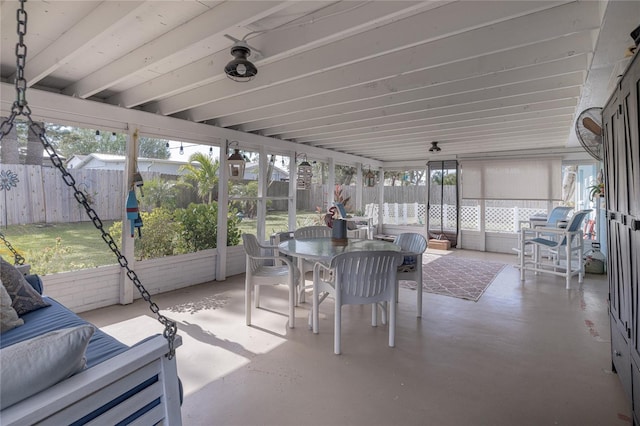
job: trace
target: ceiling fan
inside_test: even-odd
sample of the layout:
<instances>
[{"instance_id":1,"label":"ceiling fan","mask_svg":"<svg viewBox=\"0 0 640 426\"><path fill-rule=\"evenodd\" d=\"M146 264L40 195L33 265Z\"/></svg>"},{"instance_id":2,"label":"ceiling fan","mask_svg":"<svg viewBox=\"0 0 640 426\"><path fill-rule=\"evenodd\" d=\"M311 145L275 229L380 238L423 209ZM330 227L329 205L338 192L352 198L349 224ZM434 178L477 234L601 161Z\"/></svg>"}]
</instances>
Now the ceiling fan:
<instances>
[{"instance_id":1,"label":"ceiling fan","mask_svg":"<svg viewBox=\"0 0 640 426\"><path fill-rule=\"evenodd\" d=\"M577 138L584 149L596 160L601 161L602 159L602 114L603 108L597 107L592 107L583 111L579 114L575 124L575 130Z\"/></svg>"},{"instance_id":2,"label":"ceiling fan","mask_svg":"<svg viewBox=\"0 0 640 426\"><path fill-rule=\"evenodd\" d=\"M438 146L438 142L437 141L433 141L432 143L431 141L431 147L429 148L429 152L440 152L441 150L442 149Z\"/></svg>"}]
</instances>

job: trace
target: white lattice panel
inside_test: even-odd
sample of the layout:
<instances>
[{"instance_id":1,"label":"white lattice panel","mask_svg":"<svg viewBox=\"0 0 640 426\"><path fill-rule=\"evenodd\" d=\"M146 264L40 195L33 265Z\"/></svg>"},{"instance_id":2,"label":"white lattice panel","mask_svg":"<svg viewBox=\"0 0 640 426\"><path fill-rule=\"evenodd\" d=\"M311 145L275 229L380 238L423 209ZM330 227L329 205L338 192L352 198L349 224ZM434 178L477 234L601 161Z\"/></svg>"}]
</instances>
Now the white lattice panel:
<instances>
[{"instance_id":1,"label":"white lattice panel","mask_svg":"<svg viewBox=\"0 0 640 426\"><path fill-rule=\"evenodd\" d=\"M462 206L460 209L460 226L462 230L469 230L480 231L480 206Z\"/></svg>"}]
</instances>

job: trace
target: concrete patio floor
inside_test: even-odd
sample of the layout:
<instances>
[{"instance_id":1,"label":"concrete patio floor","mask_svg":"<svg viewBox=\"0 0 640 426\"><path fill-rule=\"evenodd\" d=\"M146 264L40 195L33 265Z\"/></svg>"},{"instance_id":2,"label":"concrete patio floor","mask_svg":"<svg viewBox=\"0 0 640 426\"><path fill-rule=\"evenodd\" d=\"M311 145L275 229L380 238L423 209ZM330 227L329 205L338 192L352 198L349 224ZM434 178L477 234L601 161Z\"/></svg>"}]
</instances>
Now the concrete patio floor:
<instances>
[{"instance_id":1,"label":"concrete patio floor","mask_svg":"<svg viewBox=\"0 0 640 426\"><path fill-rule=\"evenodd\" d=\"M244 326L244 275L229 277L226 281L207 283L152 297L165 315L177 321L184 345L177 349L178 372L186 392L181 414L185 425L607 425L631 425L630 409L617 375L611 372L607 276L587 275L581 287L574 278L572 290L565 290L563 278L529 273L524 283L520 283L515 256L455 250L449 254L508 263L477 303L425 292L423 318L415 317L415 292L401 287L395 348L387 347L387 326L370 327L370 307L351 306L343 308L343 355L333 355L333 306L330 300L321 305L320 335L313 335L307 327L309 301L296 309L296 329L287 328L287 289L282 286L262 290L263 308L253 312L253 327ZM127 344L132 344L162 329L142 299L130 305L107 307L80 315Z\"/></svg>"}]
</instances>

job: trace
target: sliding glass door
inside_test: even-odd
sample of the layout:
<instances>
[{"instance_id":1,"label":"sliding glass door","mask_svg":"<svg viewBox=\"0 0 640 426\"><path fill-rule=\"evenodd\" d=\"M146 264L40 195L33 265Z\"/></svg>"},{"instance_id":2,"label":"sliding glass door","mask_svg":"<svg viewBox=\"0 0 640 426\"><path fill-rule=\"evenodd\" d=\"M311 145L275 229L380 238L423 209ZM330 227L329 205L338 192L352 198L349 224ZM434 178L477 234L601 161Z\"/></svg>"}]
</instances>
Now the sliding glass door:
<instances>
[{"instance_id":1,"label":"sliding glass door","mask_svg":"<svg viewBox=\"0 0 640 426\"><path fill-rule=\"evenodd\" d=\"M451 247L455 247L457 244L459 217L458 194L458 163L455 159L446 161L429 161L427 165L429 176L428 202L427 207L428 211L427 222L429 238L444 239L451 241Z\"/></svg>"}]
</instances>

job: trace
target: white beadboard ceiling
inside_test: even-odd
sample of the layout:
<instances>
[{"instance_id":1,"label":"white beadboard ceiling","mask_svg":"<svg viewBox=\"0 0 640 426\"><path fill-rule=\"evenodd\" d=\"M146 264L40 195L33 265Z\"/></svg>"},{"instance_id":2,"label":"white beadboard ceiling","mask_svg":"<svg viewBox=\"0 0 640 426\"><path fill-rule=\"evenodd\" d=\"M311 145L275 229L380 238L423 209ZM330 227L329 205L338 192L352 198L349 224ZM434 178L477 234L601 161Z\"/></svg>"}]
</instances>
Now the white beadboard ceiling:
<instances>
[{"instance_id":1,"label":"white beadboard ceiling","mask_svg":"<svg viewBox=\"0 0 640 426\"><path fill-rule=\"evenodd\" d=\"M424 160L463 155L532 149L559 149L579 146L572 133L575 117L584 107L603 106L625 62L625 49L634 44L629 34L640 22L640 1L216 1L27 1L28 22L26 78L30 87L309 145L388 162ZM12 84L15 76L16 12L19 2L6 0L1 2L1 81ZM249 57L259 69L256 79L244 84L227 79L223 72L232 42L226 35L245 40L262 54ZM438 155L427 152L433 140L443 149Z\"/></svg>"}]
</instances>

